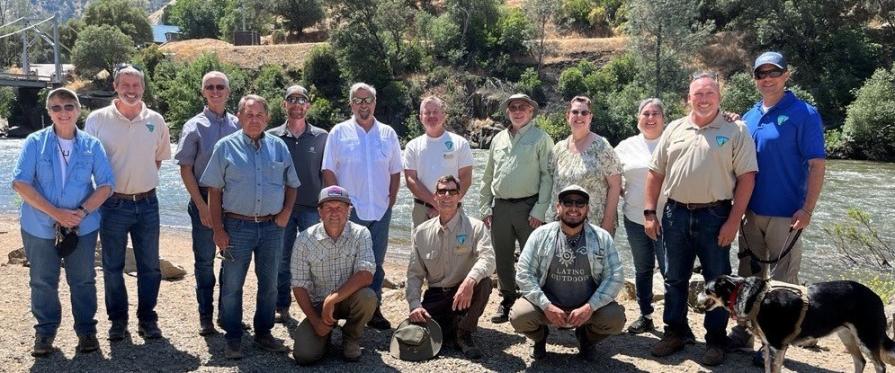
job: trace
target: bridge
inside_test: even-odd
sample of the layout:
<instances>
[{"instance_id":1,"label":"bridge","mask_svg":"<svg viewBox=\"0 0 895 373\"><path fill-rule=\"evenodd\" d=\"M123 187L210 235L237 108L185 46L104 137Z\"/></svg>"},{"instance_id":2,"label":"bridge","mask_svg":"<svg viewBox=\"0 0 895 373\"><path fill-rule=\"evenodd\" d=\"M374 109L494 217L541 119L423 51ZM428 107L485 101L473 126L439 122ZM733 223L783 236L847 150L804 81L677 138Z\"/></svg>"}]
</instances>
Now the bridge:
<instances>
[{"instance_id":1,"label":"bridge","mask_svg":"<svg viewBox=\"0 0 895 373\"><path fill-rule=\"evenodd\" d=\"M59 50L60 46L58 32L59 24L57 15L41 20L22 17L0 26L0 30L24 21L25 26L15 31L0 35L0 40L17 35L21 37L23 46L21 70L25 73L0 72L0 86L8 86L20 88L44 88L62 85L64 79L62 67L59 60ZM53 71L46 71L40 68L38 72L32 70L28 52L29 47L39 40L38 38L42 39L52 46L54 58ZM52 36L37 27L52 21ZM30 30L34 35L28 35Z\"/></svg>"}]
</instances>

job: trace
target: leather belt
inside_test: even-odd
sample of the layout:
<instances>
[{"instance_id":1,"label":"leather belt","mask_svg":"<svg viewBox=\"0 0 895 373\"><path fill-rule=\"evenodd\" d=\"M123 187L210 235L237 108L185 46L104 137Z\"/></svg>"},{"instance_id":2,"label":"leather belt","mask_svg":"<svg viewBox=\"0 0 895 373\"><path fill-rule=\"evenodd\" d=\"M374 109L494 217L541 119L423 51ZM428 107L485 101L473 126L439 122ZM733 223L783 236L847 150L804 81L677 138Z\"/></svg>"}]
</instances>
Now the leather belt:
<instances>
[{"instance_id":1,"label":"leather belt","mask_svg":"<svg viewBox=\"0 0 895 373\"><path fill-rule=\"evenodd\" d=\"M706 203L684 203L676 201L672 199L668 199L668 203L683 207L689 210L695 210L715 207L720 206L730 206L733 202L730 200L720 200L712 202Z\"/></svg>"},{"instance_id":2,"label":"leather belt","mask_svg":"<svg viewBox=\"0 0 895 373\"><path fill-rule=\"evenodd\" d=\"M146 192L131 194L118 193L116 192L111 195L115 198L122 199L134 201L138 201L147 198L152 197L156 195L154 188Z\"/></svg>"},{"instance_id":3,"label":"leather belt","mask_svg":"<svg viewBox=\"0 0 895 373\"><path fill-rule=\"evenodd\" d=\"M427 288L427 292L440 293L449 293L454 292L459 289L459 284L458 286L448 287L429 287Z\"/></svg>"},{"instance_id":4,"label":"leather belt","mask_svg":"<svg viewBox=\"0 0 895 373\"><path fill-rule=\"evenodd\" d=\"M416 198L414 198L414 202L418 204L420 204L426 206L426 207L435 209L436 208L432 205L420 199Z\"/></svg>"},{"instance_id":5,"label":"leather belt","mask_svg":"<svg viewBox=\"0 0 895 373\"><path fill-rule=\"evenodd\" d=\"M538 196L537 194L529 196L518 198L496 198L496 199L504 202L513 203L522 202L533 198L537 198Z\"/></svg>"},{"instance_id":6,"label":"leather belt","mask_svg":"<svg viewBox=\"0 0 895 373\"><path fill-rule=\"evenodd\" d=\"M251 221L257 223L266 222L270 221L274 219L275 215L254 216L250 216L238 214L230 212L226 212L225 217L246 221Z\"/></svg>"}]
</instances>

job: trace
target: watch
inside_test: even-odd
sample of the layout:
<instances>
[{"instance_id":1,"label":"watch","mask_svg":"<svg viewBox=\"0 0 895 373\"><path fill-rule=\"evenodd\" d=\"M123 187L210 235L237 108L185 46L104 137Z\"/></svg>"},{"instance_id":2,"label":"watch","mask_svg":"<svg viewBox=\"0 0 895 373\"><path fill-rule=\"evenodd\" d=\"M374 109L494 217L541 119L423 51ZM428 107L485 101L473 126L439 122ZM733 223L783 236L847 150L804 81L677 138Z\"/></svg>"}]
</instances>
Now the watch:
<instances>
[{"instance_id":1,"label":"watch","mask_svg":"<svg viewBox=\"0 0 895 373\"><path fill-rule=\"evenodd\" d=\"M89 210L87 210L83 205L78 207L78 210L83 212L85 215L85 216L90 214Z\"/></svg>"},{"instance_id":2,"label":"watch","mask_svg":"<svg viewBox=\"0 0 895 373\"><path fill-rule=\"evenodd\" d=\"M655 215L656 215L656 210L652 209L645 209L643 212L644 216Z\"/></svg>"}]
</instances>

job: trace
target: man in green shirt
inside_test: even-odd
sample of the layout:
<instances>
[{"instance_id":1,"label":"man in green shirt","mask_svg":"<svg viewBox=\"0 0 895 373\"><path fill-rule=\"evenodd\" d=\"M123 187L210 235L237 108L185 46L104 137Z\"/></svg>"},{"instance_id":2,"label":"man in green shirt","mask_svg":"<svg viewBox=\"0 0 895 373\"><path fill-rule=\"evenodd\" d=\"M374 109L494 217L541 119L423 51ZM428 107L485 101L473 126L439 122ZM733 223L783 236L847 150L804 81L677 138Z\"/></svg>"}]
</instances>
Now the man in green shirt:
<instances>
[{"instance_id":1,"label":"man in green shirt","mask_svg":"<svg viewBox=\"0 0 895 373\"><path fill-rule=\"evenodd\" d=\"M493 138L486 163L480 190L480 210L485 224L490 228L496 260L496 268L502 300L495 316L490 320L495 323L507 322L510 309L518 296L515 283L514 257L516 241L523 248L531 232L544 222L546 211L549 206L553 180L548 168L554 142L547 133L531 123L538 107L536 102L524 94L513 94L502 104L512 124Z\"/></svg>"}]
</instances>

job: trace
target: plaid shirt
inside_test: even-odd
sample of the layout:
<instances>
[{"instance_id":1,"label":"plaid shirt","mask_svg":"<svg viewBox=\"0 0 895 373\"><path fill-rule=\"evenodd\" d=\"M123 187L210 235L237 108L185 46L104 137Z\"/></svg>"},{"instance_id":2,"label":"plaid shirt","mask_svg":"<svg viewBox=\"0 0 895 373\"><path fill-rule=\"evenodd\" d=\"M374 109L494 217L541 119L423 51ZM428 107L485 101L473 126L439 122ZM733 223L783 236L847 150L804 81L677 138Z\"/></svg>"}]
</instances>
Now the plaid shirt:
<instances>
[{"instance_id":1,"label":"plaid shirt","mask_svg":"<svg viewBox=\"0 0 895 373\"><path fill-rule=\"evenodd\" d=\"M348 221L339 238L335 241L327 235L322 222L314 225L299 234L295 242L292 255L290 268L292 277L291 284L293 288L300 287L308 291L312 303L323 302L327 296L340 287L354 274L361 271L367 271L373 274L376 268L372 247L371 235L368 229L362 226Z\"/></svg>"}]
</instances>

